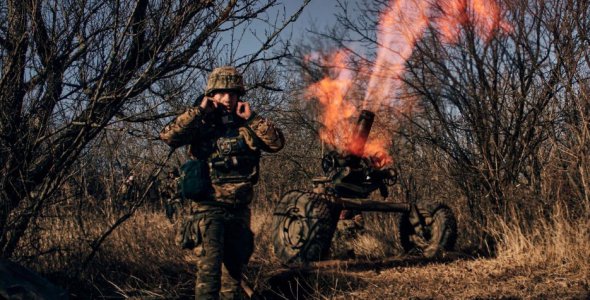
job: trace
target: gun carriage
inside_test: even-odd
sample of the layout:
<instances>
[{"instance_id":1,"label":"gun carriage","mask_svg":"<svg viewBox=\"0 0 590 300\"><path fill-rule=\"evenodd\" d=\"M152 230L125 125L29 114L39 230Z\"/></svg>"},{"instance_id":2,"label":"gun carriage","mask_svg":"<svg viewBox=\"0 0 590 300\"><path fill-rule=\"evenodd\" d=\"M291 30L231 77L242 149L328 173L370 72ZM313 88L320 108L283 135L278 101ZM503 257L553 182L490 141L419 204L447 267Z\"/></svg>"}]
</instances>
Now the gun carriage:
<instances>
[{"instance_id":1,"label":"gun carriage","mask_svg":"<svg viewBox=\"0 0 590 300\"><path fill-rule=\"evenodd\" d=\"M325 176L313 178L313 191L290 191L281 198L273 214L273 246L275 255L284 263L298 263L321 260L327 257L341 210L374 211L399 214L398 225L394 232L404 251L416 250L427 257L432 257L443 251L452 250L456 239L456 220L450 208L439 202L425 202L415 203L391 201L387 187L396 183L397 175L393 169L384 167L384 159L378 155L369 157L363 155L364 150L375 116L371 111L363 110L358 118L348 151L331 151L322 158L322 166ZM378 190L385 201L371 199L371 194Z\"/></svg>"}]
</instances>

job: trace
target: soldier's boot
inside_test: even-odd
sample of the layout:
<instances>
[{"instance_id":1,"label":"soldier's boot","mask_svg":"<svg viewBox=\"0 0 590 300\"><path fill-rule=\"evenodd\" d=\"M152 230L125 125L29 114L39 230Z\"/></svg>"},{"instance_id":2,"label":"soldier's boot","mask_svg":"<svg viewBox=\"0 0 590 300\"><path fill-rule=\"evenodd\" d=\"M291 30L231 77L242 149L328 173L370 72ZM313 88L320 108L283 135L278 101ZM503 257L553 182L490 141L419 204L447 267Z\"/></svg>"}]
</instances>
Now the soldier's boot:
<instances>
[{"instance_id":1,"label":"soldier's boot","mask_svg":"<svg viewBox=\"0 0 590 300\"><path fill-rule=\"evenodd\" d=\"M220 299L234 300L241 299L246 299L243 289L241 287L241 267L235 266L229 266L229 271L227 266L224 264L222 271L222 283L220 293Z\"/></svg>"}]
</instances>

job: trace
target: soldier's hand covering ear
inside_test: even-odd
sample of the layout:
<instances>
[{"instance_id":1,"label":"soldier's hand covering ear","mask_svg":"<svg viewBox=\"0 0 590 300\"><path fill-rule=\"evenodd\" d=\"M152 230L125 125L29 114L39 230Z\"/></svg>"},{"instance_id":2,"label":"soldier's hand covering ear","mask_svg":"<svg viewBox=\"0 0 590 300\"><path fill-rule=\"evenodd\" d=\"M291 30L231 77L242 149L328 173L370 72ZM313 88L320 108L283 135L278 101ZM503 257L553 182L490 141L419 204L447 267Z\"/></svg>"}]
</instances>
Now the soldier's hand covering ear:
<instances>
[{"instance_id":1,"label":"soldier's hand covering ear","mask_svg":"<svg viewBox=\"0 0 590 300\"><path fill-rule=\"evenodd\" d=\"M217 109L218 105L214 100L207 96L205 96L201 102L199 106L202 110L204 114L208 114L208 113L212 112Z\"/></svg>"},{"instance_id":2,"label":"soldier's hand covering ear","mask_svg":"<svg viewBox=\"0 0 590 300\"><path fill-rule=\"evenodd\" d=\"M252 113L250 106L248 102L243 102L239 101L238 103L237 101L236 114L236 115L243 119L247 120L251 117Z\"/></svg>"}]
</instances>

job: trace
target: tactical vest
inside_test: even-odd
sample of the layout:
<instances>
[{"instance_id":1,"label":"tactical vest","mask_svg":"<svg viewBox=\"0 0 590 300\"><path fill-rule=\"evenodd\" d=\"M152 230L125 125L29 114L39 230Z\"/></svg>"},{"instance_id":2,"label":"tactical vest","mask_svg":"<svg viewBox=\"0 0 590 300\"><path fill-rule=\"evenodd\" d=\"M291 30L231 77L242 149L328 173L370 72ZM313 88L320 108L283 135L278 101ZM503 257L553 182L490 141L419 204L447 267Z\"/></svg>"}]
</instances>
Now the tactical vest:
<instances>
[{"instance_id":1,"label":"tactical vest","mask_svg":"<svg viewBox=\"0 0 590 300\"><path fill-rule=\"evenodd\" d=\"M212 184L217 185L228 183L242 183L249 182L253 184L257 183L259 175L260 150L252 150L240 134L240 127L247 126L245 120L240 119L232 115L213 115L213 113L207 121L208 126L202 128L195 143L191 145L190 152L192 156L205 162L208 166L208 175Z\"/></svg>"},{"instance_id":2,"label":"tactical vest","mask_svg":"<svg viewBox=\"0 0 590 300\"><path fill-rule=\"evenodd\" d=\"M211 181L213 184L236 183L246 182L257 183L259 176L259 170L260 152L251 150L246 143L243 137L239 135L229 137L223 136L214 141L213 147L215 150L208 159Z\"/></svg>"}]
</instances>

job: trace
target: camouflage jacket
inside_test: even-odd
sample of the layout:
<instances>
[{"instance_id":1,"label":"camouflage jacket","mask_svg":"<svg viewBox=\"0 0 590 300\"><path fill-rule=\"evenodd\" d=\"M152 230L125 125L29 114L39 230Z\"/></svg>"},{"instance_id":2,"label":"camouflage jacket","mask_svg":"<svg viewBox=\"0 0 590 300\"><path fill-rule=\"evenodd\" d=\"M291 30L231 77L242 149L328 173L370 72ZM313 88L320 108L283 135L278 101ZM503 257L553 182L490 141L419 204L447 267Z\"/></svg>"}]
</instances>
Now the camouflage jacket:
<instances>
[{"instance_id":1,"label":"camouflage jacket","mask_svg":"<svg viewBox=\"0 0 590 300\"><path fill-rule=\"evenodd\" d=\"M253 112L249 119L245 120L235 115L225 115L215 112L204 115L200 107L191 107L166 126L160 134L160 138L172 147L189 146L189 154L192 158L207 161L209 165L209 172L211 179L215 201L234 204L248 204L252 198L252 185L256 183L258 178L258 167L261 150L268 152L277 152L283 148L285 141L281 131L270 121Z\"/></svg>"}]
</instances>

